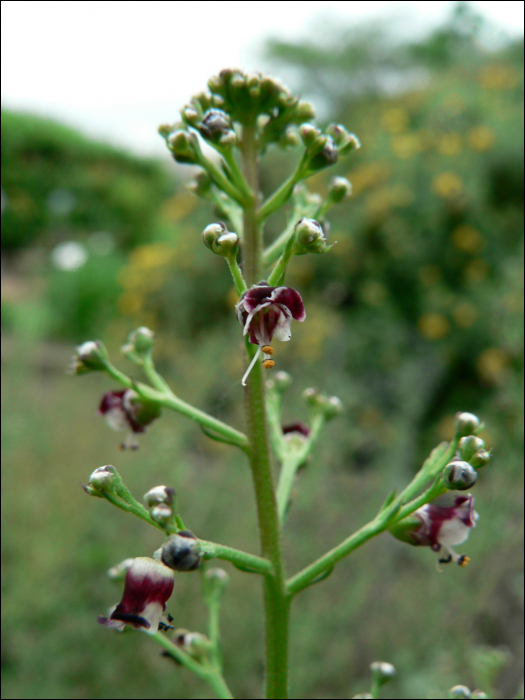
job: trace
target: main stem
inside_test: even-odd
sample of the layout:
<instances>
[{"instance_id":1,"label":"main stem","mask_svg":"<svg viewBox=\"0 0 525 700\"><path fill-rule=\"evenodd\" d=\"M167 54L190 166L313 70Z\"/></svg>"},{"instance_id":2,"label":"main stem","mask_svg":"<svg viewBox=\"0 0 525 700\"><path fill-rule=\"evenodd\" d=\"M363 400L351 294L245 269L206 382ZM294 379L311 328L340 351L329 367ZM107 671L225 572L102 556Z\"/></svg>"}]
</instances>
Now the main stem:
<instances>
[{"instance_id":1,"label":"main stem","mask_svg":"<svg viewBox=\"0 0 525 700\"><path fill-rule=\"evenodd\" d=\"M264 586L266 669L266 698L288 698L288 644L289 600L286 590L281 538L269 444L265 405L265 388L261 362L256 364L250 375L245 392L245 406L248 436L250 444L249 457L255 491L262 556L270 560L273 566L273 576L266 576ZM257 221L257 206L258 180L255 124L244 126L242 148L244 177L255 197L244 209L243 256L243 272L249 287L259 281L262 275L262 233ZM253 356L255 347L247 343L248 354Z\"/></svg>"}]
</instances>

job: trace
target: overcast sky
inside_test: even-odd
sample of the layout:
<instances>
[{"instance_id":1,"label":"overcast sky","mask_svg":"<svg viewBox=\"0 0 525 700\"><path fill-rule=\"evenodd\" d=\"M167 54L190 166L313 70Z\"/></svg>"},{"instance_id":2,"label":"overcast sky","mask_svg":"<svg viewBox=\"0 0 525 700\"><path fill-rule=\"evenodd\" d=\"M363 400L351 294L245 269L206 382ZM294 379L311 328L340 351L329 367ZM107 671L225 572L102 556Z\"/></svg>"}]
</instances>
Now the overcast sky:
<instances>
[{"instance_id":1,"label":"overcast sky","mask_svg":"<svg viewBox=\"0 0 525 700\"><path fill-rule=\"evenodd\" d=\"M156 132L159 123L176 120L179 109L191 95L203 89L211 75L228 66L263 70L262 49L268 37L292 39L316 35L324 42L329 41L327 17L348 25L389 15L407 18L403 25L416 35L442 22L449 14L456 2L398 2L390 0L369 2L258 2L245 2L87 1L27 1L3 0L2 5L2 103L4 107L27 110L59 119L93 136L103 138L142 153L164 154L164 147ZM501 29L512 36L523 34L524 2L499 0L469 3Z\"/></svg>"}]
</instances>

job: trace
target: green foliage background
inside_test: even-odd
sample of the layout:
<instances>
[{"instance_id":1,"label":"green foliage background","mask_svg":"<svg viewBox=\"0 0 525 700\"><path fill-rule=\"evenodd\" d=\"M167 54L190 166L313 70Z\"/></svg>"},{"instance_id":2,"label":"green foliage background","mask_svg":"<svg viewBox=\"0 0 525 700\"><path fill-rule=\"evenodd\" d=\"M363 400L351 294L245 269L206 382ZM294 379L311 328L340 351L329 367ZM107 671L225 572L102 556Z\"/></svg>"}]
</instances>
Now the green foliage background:
<instances>
[{"instance_id":1,"label":"green foliage background","mask_svg":"<svg viewBox=\"0 0 525 700\"><path fill-rule=\"evenodd\" d=\"M330 240L339 242L327 256L307 256L293 261L287 282L304 296L308 319L294 327L292 342L276 347L276 363L295 377L286 405L286 420L308 419L300 392L311 384L342 399L347 411L328 427L307 469L301 475L285 537L290 573L303 566L372 517L390 489L404 485L436 442L449 437L456 410L477 412L488 425L482 437L495 450L495 461L483 471L474 493L481 520L465 546L472 564L436 572L434 555L381 536L343 562L325 582L299 595L292 618L293 697L340 698L368 690L368 664L376 658L394 663L399 673L382 697L443 697L456 682L482 687L497 697L514 697L522 680L522 391L523 43L488 52L477 43L473 16L460 10L450 22L421 43L396 45L389 34L376 29L342 34L327 47L273 43L269 50L278 76L290 68L295 88L320 100L329 119L356 131L364 147L350 161L335 168L353 183L354 196L332 213ZM213 443L180 416L167 414L145 435L138 453L119 453L118 439L95 413L101 394L113 385L102 376L67 378L61 373L75 342L104 337L115 358L128 330L144 324L158 331L157 358L177 393L223 419L241 426L241 342L233 311L236 300L225 265L203 247L199 233L216 215L180 186L164 164L138 159L39 118L6 112L2 124L2 175L5 270L3 285L3 520L4 594L2 663L5 698L207 697L207 688L165 659L143 634L114 635L96 624L96 617L119 599L119 590L104 576L108 567L127 557L149 555L160 543L156 533L84 494L77 484L103 463L114 463L137 496L160 482L176 486L184 522L200 536L257 552L255 513L247 465L231 448ZM260 697L262 619L259 579L232 570L222 621L226 677L237 697ZM201 631L206 624L198 574L180 574L169 607L177 625ZM73 240L84 246L88 262L74 271L55 268L49 254L58 243ZM296 154L275 152L265 161L262 184L268 194L290 169ZM505 672L486 679L485 646L504 649ZM68 212L52 206L56 193L70 192ZM326 192L327 174L309 181L311 191ZM284 221L276 215L269 232L277 234ZM96 247L100 230L112 244Z\"/></svg>"}]
</instances>

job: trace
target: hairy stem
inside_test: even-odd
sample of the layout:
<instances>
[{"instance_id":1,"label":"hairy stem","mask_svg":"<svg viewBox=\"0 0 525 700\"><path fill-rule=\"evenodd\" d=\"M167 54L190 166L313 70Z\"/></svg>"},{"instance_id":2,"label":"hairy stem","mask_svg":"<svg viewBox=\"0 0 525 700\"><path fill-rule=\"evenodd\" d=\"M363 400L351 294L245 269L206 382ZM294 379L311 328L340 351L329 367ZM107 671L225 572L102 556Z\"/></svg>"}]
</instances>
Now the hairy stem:
<instances>
[{"instance_id":1,"label":"hairy stem","mask_svg":"<svg viewBox=\"0 0 525 700\"><path fill-rule=\"evenodd\" d=\"M288 638L289 600L286 595L281 536L276 503L274 479L270 455L265 404L265 389L261 363L256 363L247 383L245 394L245 402L247 429L250 445L249 455L257 507L262 556L272 561L274 574L265 578L264 592L265 614L266 677L266 698L288 698ZM243 270L248 285L252 285L260 279L262 268L262 237L257 218L257 207L255 203L244 208ZM242 149L244 176L252 192L258 193L257 155L255 124L244 125ZM254 355L255 347L246 342L249 359Z\"/></svg>"}]
</instances>

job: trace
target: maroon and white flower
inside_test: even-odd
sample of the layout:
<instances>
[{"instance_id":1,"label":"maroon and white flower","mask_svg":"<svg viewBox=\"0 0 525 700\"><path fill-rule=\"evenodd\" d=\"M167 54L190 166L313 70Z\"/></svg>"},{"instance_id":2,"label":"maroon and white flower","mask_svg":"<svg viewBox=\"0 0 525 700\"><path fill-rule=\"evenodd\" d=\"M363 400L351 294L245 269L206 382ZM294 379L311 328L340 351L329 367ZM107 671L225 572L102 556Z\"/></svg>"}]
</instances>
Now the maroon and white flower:
<instances>
[{"instance_id":1,"label":"maroon and white flower","mask_svg":"<svg viewBox=\"0 0 525 700\"><path fill-rule=\"evenodd\" d=\"M172 594L174 583L174 572L163 564L149 557L139 557L134 559L126 574L122 600L111 610L108 617L98 616L98 622L106 626L121 631L129 624L150 634L157 632L166 607L166 603Z\"/></svg>"},{"instance_id":2,"label":"maroon and white flower","mask_svg":"<svg viewBox=\"0 0 525 700\"><path fill-rule=\"evenodd\" d=\"M461 544L466 541L479 516L474 509L474 497L470 494L455 497L453 505L441 505L434 502L424 505L412 514L421 522L420 527L410 533L416 544L430 546L436 553L442 549L446 552L446 556L439 561L443 563L453 561L461 566L465 566L469 562L469 558L464 555L457 555L451 547Z\"/></svg>"},{"instance_id":3,"label":"maroon and white flower","mask_svg":"<svg viewBox=\"0 0 525 700\"><path fill-rule=\"evenodd\" d=\"M138 442L134 434L145 432L148 425L160 415L160 408L155 404L143 401L134 390L108 391L103 397L99 407L99 413L103 415L109 427L117 431L124 431L128 433L120 447L124 448L138 449Z\"/></svg>"},{"instance_id":4,"label":"maroon and white flower","mask_svg":"<svg viewBox=\"0 0 525 700\"><path fill-rule=\"evenodd\" d=\"M288 341L291 337L291 320L304 321L306 316L301 296L295 289L284 287L270 287L266 281L261 281L243 294L236 307L236 315L243 328L243 334L248 335L251 343L260 346L242 380L242 384L246 385L246 380L261 351L264 353L263 367L270 368L275 364L272 358L273 350L271 343L273 338L282 341Z\"/></svg>"}]
</instances>

